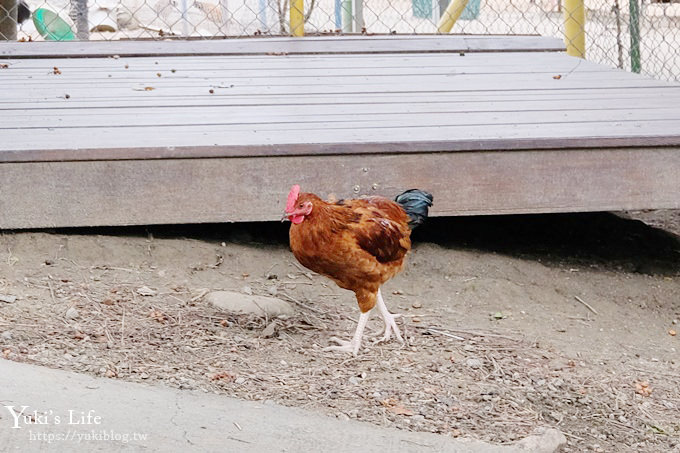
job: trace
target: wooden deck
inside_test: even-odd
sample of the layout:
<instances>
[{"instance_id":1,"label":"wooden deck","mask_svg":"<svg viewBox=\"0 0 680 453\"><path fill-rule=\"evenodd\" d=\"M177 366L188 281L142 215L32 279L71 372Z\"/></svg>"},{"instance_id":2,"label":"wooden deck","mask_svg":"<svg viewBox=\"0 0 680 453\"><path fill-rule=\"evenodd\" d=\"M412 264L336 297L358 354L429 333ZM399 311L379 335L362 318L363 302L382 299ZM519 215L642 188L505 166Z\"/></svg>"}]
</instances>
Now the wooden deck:
<instances>
[{"instance_id":1,"label":"wooden deck","mask_svg":"<svg viewBox=\"0 0 680 453\"><path fill-rule=\"evenodd\" d=\"M0 81L0 228L250 221L279 219L291 183L326 196L392 195L411 187L430 189L436 197L432 215L456 215L680 208L680 87L565 56L561 43L552 38L475 36L265 38L216 41L44 43L0 43Z\"/></svg>"}]
</instances>

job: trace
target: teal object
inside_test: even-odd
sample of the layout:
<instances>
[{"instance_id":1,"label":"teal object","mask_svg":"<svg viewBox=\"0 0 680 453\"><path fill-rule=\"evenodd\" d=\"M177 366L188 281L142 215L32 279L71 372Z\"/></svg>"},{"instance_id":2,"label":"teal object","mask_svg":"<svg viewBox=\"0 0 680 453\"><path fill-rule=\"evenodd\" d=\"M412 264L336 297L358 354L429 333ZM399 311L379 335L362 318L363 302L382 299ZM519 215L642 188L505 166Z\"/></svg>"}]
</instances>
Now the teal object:
<instances>
[{"instance_id":1,"label":"teal object","mask_svg":"<svg viewBox=\"0 0 680 453\"><path fill-rule=\"evenodd\" d=\"M433 0L412 0L412 6L413 16L419 18L432 19L433 11Z\"/></svg>"},{"instance_id":2,"label":"teal object","mask_svg":"<svg viewBox=\"0 0 680 453\"><path fill-rule=\"evenodd\" d=\"M481 0L468 0L467 4L460 16L458 20L476 20L479 15L481 3Z\"/></svg>"},{"instance_id":3,"label":"teal object","mask_svg":"<svg viewBox=\"0 0 680 453\"><path fill-rule=\"evenodd\" d=\"M414 17L429 19L432 19L435 4L439 9L442 16L448 6L449 2L443 2L435 0L412 0L412 8ZM481 5L481 0L468 0L468 1L458 20L474 20L478 18Z\"/></svg>"},{"instance_id":4,"label":"teal object","mask_svg":"<svg viewBox=\"0 0 680 453\"><path fill-rule=\"evenodd\" d=\"M46 9L40 8L33 13L32 18L37 30L46 40L57 41L70 41L75 40L75 36L70 26L54 12Z\"/></svg>"}]
</instances>

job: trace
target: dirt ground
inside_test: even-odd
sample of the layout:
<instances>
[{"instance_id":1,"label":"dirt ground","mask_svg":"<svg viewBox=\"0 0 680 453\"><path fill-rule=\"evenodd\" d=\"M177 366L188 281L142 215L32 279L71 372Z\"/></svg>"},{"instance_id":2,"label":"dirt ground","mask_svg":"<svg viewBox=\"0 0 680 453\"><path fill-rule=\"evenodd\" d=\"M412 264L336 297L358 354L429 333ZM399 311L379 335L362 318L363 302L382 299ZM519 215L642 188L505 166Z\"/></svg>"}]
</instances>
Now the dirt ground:
<instances>
[{"instance_id":1,"label":"dirt ground","mask_svg":"<svg viewBox=\"0 0 680 453\"><path fill-rule=\"evenodd\" d=\"M602 213L591 214L434 219L417 231L407 270L385 285L384 294L391 311L402 313L408 344L366 345L358 357L323 351L331 336L349 337L359 313L352 294L299 267L287 247L287 224L215 225L1 233L0 238L0 352L5 358L118 379L213 392L251 400L270 400L348 419L361 419L378 425L507 443L523 437L539 426L556 426L568 437L567 451L680 451L680 335L680 242L677 237L633 219ZM296 315L283 319L264 319L218 312L202 300L207 291L222 289L277 296L296 305ZM647 222L680 233L678 212L629 213ZM380 333L383 323L376 314L367 328Z\"/></svg>"}]
</instances>

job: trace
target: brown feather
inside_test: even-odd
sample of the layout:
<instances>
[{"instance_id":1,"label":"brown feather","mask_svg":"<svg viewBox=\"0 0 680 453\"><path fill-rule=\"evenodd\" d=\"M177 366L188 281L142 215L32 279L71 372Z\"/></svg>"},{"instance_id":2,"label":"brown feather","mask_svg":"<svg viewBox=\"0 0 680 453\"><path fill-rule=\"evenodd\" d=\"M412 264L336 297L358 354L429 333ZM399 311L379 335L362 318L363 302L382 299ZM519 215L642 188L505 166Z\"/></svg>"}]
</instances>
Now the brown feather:
<instances>
[{"instance_id":1,"label":"brown feather","mask_svg":"<svg viewBox=\"0 0 680 453\"><path fill-rule=\"evenodd\" d=\"M290 229L290 245L294 255L303 266L332 279L341 287L355 292L362 312L367 311L374 307L377 291L382 284L394 276L403 268L406 255L411 246L407 215L399 205L385 198L377 197L341 201L329 204L313 194L301 193L297 202L312 201L313 211L299 224L293 224Z\"/></svg>"}]
</instances>

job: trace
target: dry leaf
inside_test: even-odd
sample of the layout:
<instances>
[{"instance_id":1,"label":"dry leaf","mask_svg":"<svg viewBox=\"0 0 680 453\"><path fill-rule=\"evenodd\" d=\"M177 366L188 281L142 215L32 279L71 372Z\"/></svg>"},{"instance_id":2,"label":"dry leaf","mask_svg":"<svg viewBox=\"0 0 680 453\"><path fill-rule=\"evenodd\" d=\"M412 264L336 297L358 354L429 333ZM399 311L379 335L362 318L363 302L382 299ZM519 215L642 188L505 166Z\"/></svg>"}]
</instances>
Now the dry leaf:
<instances>
[{"instance_id":1,"label":"dry leaf","mask_svg":"<svg viewBox=\"0 0 680 453\"><path fill-rule=\"evenodd\" d=\"M562 75L556 75L552 77L554 78L552 79L554 79L558 80L562 78Z\"/></svg>"},{"instance_id":2,"label":"dry leaf","mask_svg":"<svg viewBox=\"0 0 680 453\"><path fill-rule=\"evenodd\" d=\"M668 334L671 336L676 336L677 332L675 330L671 329L669 329Z\"/></svg>"},{"instance_id":3,"label":"dry leaf","mask_svg":"<svg viewBox=\"0 0 680 453\"><path fill-rule=\"evenodd\" d=\"M234 382L237 376L233 374L228 372L219 372L221 373L212 374L214 375L210 376L210 380L214 381L221 380L221 381Z\"/></svg>"},{"instance_id":4,"label":"dry leaf","mask_svg":"<svg viewBox=\"0 0 680 453\"><path fill-rule=\"evenodd\" d=\"M636 393L646 397L650 396L652 392L652 389L647 381L641 381L635 383Z\"/></svg>"},{"instance_id":5,"label":"dry leaf","mask_svg":"<svg viewBox=\"0 0 680 453\"><path fill-rule=\"evenodd\" d=\"M149 315L151 318L161 323L164 323L168 318L166 314L158 310L152 309L151 308Z\"/></svg>"},{"instance_id":6,"label":"dry leaf","mask_svg":"<svg viewBox=\"0 0 680 453\"><path fill-rule=\"evenodd\" d=\"M394 398L390 398L385 400L381 401L381 404L387 408L387 410L397 415L403 415L410 416L414 415L413 411L407 408L400 402Z\"/></svg>"}]
</instances>

